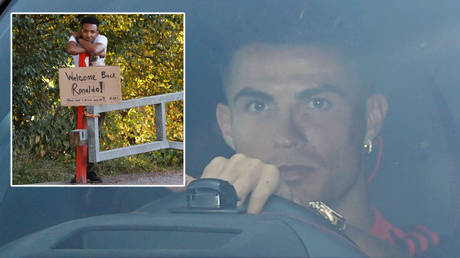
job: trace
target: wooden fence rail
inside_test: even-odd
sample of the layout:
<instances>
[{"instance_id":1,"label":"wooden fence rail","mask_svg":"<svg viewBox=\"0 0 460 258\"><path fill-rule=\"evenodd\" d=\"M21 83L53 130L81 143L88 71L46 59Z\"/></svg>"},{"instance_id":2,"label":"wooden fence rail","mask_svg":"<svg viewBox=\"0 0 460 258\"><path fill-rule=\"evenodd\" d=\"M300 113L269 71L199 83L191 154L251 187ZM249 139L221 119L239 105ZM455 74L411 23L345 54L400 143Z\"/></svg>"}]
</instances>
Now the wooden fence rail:
<instances>
[{"instance_id":1,"label":"wooden fence rail","mask_svg":"<svg viewBox=\"0 0 460 258\"><path fill-rule=\"evenodd\" d=\"M96 115L105 112L127 109L150 105L154 105L155 109L156 140L152 142L104 151L99 151L99 137L98 118L87 117L88 133L88 148L89 162L93 163L147 152L168 148L183 150L184 149L183 142L167 141L166 127L165 102L179 101L184 99L184 92L174 93L153 96L135 99L126 100L119 104L100 105L92 106L87 106L87 112Z\"/></svg>"}]
</instances>

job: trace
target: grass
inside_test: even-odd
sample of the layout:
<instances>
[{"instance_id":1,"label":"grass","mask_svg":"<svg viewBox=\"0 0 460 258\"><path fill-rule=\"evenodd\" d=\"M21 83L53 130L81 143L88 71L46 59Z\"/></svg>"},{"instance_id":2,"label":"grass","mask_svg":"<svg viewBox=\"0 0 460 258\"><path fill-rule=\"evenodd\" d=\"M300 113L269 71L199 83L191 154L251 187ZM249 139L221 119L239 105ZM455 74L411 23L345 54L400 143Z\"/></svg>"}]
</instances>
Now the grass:
<instances>
[{"instance_id":1,"label":"grass","mask_svg":"<svg viewBox=\"0 0 460 258\"><path fill-rule=\"evenodd\" d=\"M26 155L16 156L13 156L13 185L30 184L59 181L70 181L75 175L75 159L70 155L66 155L56 159L49 159L31 158ZM157 171L163 172L180 169L182 168L182 151L170 150L162 150L151 153L147 153L100 162L95 165L95 172L100 176L114 176L124 174L133 174Z\"/></svg>"}]
</instances>

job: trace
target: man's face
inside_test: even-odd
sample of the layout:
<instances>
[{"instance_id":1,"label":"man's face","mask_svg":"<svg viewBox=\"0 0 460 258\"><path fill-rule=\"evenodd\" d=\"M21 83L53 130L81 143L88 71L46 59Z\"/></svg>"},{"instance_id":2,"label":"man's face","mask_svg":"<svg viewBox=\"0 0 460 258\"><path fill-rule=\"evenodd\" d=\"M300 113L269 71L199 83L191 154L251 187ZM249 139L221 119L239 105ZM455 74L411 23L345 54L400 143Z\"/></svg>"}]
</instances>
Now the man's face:
<instances>
[{"instance_id":1,"label":"man's face","mask_svg":"<svg viewBox=\"0 0 460 258\"><path fill-rule=\"evenodd\" d=\"M97 25L94 24L84 23L82 27L81 33L83 38L84 39L89 42L93 43L98 34Z\"/></svg>"},{"instance_id":2,"label":"man's face","mask_svg":"<svg viewBox=\"0 0 460 258\"><path fill-rule=\"evenodd\" d=\"M365 113L360 106L356 104L358 100L356 83L349 72L340 65L337 58L323 50L310 48L253 48L240 50L235 56L227 92L230 114L230 143L236 151L278 167L282 178L290 187L296 199L303 200L336 200L354 185L361 172L360 165L365 129Z\"/></svg>"}]
</instances>

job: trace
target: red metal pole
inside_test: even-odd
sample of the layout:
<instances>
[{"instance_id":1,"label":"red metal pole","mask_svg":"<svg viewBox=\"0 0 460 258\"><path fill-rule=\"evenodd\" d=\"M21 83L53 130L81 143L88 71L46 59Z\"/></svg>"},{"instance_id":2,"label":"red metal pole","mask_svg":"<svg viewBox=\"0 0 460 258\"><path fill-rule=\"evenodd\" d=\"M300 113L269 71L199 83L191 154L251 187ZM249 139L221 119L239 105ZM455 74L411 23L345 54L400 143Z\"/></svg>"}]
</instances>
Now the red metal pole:
<instances>
[{"instance_id":1,"label":"red metal pole","mask_svg":"<svg viewBox=\"0 0 460 258\"><path fill-rule=\"evenodd\" d=\"M76 155L76 184L82 184L86 183L87 165L87 154L88 148L86 144L82 146L77 146ZM86 117L84 116L85 106L78 106L77 115L77 129L87 129ZM86 67L86 63L85 60L88 56L88 54L79 54L79 67Z\"/></svg>"}]
</instances>

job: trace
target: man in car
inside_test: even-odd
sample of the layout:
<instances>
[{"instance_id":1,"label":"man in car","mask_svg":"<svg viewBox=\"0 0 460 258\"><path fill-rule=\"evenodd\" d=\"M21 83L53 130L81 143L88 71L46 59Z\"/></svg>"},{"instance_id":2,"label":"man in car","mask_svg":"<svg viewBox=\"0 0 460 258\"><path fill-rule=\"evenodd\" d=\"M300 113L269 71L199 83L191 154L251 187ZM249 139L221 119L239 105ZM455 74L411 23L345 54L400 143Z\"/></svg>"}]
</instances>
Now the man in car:
<instances>
[{"instance_id":1,"label":"man in car","mask_svg":"<svg viewBox=\"0 0 460 258\"><path fill-rule=\"evenodd\" d=\"M359 73L359 63L352 61L335 48L308 46L253 44L241 48L234 54L223 82L227 104L218 104L216 112L219 126L225 142L237 153L230 158L216 157L204 169L202 178L218 178L226 180L234 186L241 206L248 198L248 213L259 213L270 196L276 194L306 207L313 201L319 201L345 218L345 226L338 226L362 251L373 257L396 257L413 256L427 249L430 242L436 243L438 239L435 234L423 227L416 232L405 232L385 220L379 211L370 205L367 192L367 180L364 169L365 156L372 151L372 142L381 130L388 108L384 95L373 93L364 74Z\"/></svg>"},{"instance_id":2,"label":"man in car","mask_svg":"<svg viewBox=\"0 0 460 258\"><path fill-rule=\"evenodd\" d=\"M77 32L73 32L69 39L67 46L67 52L73 56L74 63L78 68L79 64L79 54L89 54L89 63L86 63L86 66L104 66L108 42L107 38L103 35L99 34L98 29L99 24L100 24L99 20L94 17L89 16L81 19L81 30Z\"/></svg>"},{"instance_id":3,"label":"man in car","mask_svg":"<svg viewBox=\"0 0 460 258\"><path fill-rule=\"evenodd\" d=\"M67 53L73 56L73 62L76 67L85 66L105 66L105 59L108 41L106 37L98 33L99 20L94 17L89 16L81 19L81 30L77 32L72 33L67 44ZM94 163L88 163L87 172L87 179L92 182L102 182L102 180L94 171ZM105 117L105 113L101 113L98 122L99 130L101 127ZM71 183L76 183L76 178L74 177L71 181Z\"/></svg>"}]
</instances>

